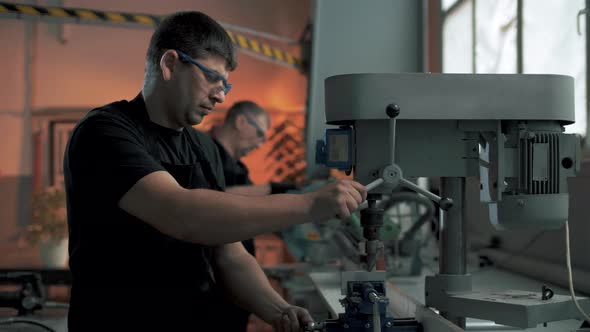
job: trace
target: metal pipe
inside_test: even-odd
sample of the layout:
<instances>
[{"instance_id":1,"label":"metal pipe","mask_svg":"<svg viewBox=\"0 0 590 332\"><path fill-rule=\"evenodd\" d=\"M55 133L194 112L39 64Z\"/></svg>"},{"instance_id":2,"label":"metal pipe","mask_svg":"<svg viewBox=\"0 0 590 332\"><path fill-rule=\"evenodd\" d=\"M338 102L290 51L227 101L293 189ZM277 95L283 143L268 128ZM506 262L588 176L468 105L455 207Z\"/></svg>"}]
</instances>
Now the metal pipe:
<instances>
[{"instance_id":1,"label":"metal pipe","mask_svg":"<svg viewBox=\"0 0 590 332\"><path fill-rule=\"evenodd\" d=\"M459 177L442 177L440 181L440 190L441 196L452 198L455 204L452 209L447 211L441 210L440 245L440 257L439 274L445 274L461 275L466 274L466 223L464 219L466 215L465 210L465 178ZM461 328L465 328L465 317L457 317L448 312L441 312L441 315Z\"/></svg>"}]
</instances>

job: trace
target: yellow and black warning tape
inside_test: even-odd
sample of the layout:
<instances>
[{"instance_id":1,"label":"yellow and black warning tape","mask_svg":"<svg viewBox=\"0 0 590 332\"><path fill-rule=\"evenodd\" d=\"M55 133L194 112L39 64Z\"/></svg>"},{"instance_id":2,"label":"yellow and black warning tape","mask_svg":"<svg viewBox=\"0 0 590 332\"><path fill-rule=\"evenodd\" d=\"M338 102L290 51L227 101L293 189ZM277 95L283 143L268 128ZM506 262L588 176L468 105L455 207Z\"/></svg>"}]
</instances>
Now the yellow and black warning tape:
<instances>
[{"instance_id":1,"label":"yellow and black warning tape","mask_svg":"<svg viewBox=\"0 0 590 332\"><path fill-rule=\"evenodd\" d=\"M32 5L14 4L4 2L0 2L0 13L11 13L19 15L26 15L32 17L52 17L65 19L67 18L87 21L117 23L131 23L152 26L157 25L160 21L162 17L153 15L102 11L86 9L55 7L49 7Z\"/></svg>"},{"instance_id":2,"label":"yellow and black warning tape","mask_svg":"<svg viewBox=\"0 0 590 332\"><path fill-rule=\"evenodd\" d=\"M270 58L278 62L287 63L288 65L299 69L301 66L301 61L289 53L268 45L246 37L244 35L227 31L233 43L241 49L247 51L252 52L256 55L260 55L265 57Z\"/></svg>"},{"instance_id":3,"label":"yellow and black warning tape","mask_svg":"<svg viewBox=\"0 0 590 332\"><path fill-rule=\"evenodd\" d=\"M106 24L124 25L132 24L147 27L155 27L163 18L163 16L144 14L104 11L90 9L55 7L32 5L16 4L4 2L0 2L0 18L5 14L9 14L16 15L16 18L21 19L25 18L32 19L49 18L67 20L71 20L75 23ZM297 69L301 69L301 60L287 52L280 49L247 37L242 34L228 30L226 29L233 43L240 49L251 55L268 60Z\"/></svg>"}]
</instances>

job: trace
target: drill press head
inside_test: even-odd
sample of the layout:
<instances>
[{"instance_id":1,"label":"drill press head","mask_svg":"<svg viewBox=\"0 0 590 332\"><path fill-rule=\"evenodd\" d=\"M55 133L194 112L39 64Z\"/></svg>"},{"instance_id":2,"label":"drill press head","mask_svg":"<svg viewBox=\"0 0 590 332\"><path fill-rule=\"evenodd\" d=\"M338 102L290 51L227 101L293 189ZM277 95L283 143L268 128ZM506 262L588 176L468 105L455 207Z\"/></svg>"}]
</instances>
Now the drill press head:
<instances>
[{"instance_id":1,"label":"drill press head","mask_svg":"<svg viewBox=\"0 0 590 332\"><path fill-rule=\"evenodd\" d=\"M346 166L353 171L355 180L361 183L370 183L381 176L380 171L392 163L391 152L395 150L395 164L403 171L406 178L427 177L479 177L481 184L480 200L487 205L490 222L498 229L549 229L562 227L568 217L568 204L567 179L577 175L580 162L580 144L578 135L564 133L564 126L574 122L574 99L573 78L560 75L480 74L350 74L329 77L325 82L326 123L348 127L347 139L333 140L333 148L340 142L352 144L345 148L339 147L337 157L348 156ZM370 192L377 194L389 194L395 187L390 183L385 183ZM392 104L397 106L396 126L392 126Z\"/></svg>"}]
</instances>

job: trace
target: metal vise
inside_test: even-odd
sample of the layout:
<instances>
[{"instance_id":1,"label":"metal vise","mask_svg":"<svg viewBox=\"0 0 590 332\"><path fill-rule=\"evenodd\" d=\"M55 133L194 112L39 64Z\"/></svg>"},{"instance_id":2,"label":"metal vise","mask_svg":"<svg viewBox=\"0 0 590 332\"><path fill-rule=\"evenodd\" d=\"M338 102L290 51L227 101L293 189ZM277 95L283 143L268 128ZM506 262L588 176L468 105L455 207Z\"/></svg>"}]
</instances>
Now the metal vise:
<instances>
[{"instance_id":1,"label":"metal vise","mask_svg":"<svg viewBox=\"0 0 590 332\"><path fill-rule=\"evenodd\" d=\"M422 332L422 327L415 319L395 318L388 311L389 300L386 295L385 272L348 271L342 272L341 287L342 295L346 296L340 301L346 312L339 314L339 318L319 323L310 323L306 328L307 331L342 332L361 331L406 332Z\"/></svg>"}]
</instances>

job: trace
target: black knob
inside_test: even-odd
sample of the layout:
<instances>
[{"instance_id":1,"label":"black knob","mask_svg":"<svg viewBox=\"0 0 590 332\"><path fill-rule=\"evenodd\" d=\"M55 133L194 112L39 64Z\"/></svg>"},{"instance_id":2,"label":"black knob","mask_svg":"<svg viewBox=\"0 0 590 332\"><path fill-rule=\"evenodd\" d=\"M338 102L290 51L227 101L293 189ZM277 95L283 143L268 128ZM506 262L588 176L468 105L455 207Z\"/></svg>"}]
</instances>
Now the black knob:
<instances>
[{"instance_id":1,"label":"black knob","mask_svg":"<svg viewBox=\"0 0 590 332\"><path fill-rule=\"evenodd\" d=\"M442 198L439 203L440 208L445 211L447 211L451 208L453 207L453 200L449 198Z\"/></svg>"},{"instance_id":2,"label":"black knob","mask_svg":"<svg viewBox=\"0 0 590 332\"><path fill-rule=\"evenodd\" d=\"M386 114L389 116L387 117L393 118L397 117L400 113L400 108L397 104L393 103L391 104L389 104L386 108Z\"/></svg>"},{"instance_id":3,"label":"black knob","mask_svg":"<svg viewBox=\"0 0 590 332\"><path fill-rule=\"evenodd\" d=\"M554 294L553 290L545 285L542 285L542 300L547 300L551 299L554 295Z\"/></svg>"}]
</instances>

